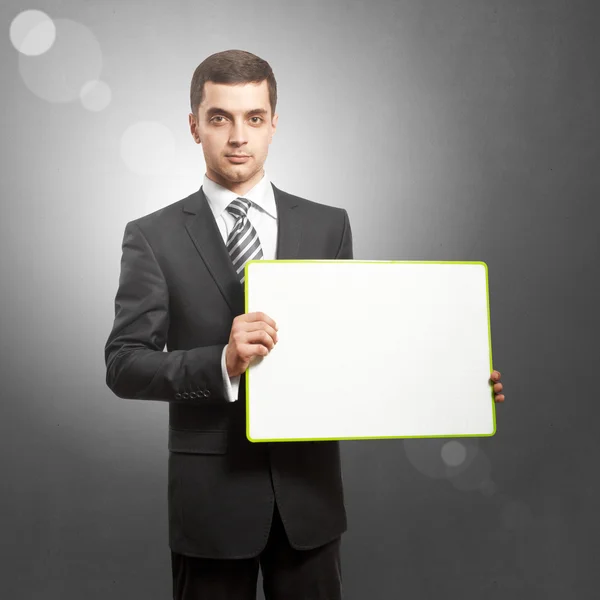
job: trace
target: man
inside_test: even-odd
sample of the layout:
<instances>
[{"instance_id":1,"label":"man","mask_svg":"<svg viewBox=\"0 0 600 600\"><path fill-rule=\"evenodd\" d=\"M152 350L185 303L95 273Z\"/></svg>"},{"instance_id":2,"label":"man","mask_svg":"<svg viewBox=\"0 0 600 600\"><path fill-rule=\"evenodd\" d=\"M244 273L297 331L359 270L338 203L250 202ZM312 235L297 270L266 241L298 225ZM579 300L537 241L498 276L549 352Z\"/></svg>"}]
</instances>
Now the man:
<instances>
[{"instance_id":1,"label":"man","mask_svg":"<svg viewBox=\"0 0 600 600\"><path fill-rule=\"evenodd\" d=\"M168 470L169 542L172 556L173 596L177 599L255 599L258 568L262 569L265 597L269 600L331 600L341 598L340 540L346 524L338 442L249 443L245 434L245 372L253 358L267 355L277 342L277 322L264 313L244 314L243 265L253 259L353 259L352 234L346 210L319 204L285 193L269 182L263 167L277 123L275 78L268 63L251 53L233 50L212 55L198 66L192 79L189 124L193 139L202 147L207 168L202 187L190 196L125 225L119 285L115 301L115 322L105 348L108 387L121 398L169 401L169 465Z\"/></svg>"}]
</instances>

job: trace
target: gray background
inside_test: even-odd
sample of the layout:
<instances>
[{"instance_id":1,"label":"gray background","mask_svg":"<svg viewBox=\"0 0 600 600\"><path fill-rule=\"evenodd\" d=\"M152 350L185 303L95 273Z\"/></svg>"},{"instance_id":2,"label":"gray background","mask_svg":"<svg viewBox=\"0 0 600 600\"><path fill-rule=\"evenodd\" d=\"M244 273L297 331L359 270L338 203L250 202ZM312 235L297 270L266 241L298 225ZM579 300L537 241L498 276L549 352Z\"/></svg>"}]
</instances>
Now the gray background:
<instances>
[{"instance_id":1,"label":"gray background","mask_svg":"<svg viewBox=\"0 0 600 600\"><path fill-rule=\"evenodd\" d=\"M490 438L457 440L398 440L347 442L342 444L349 527L343 543L344 582L347 600L401 598L594 598L598 585L598 401L597 369L599 232L598 12L591 1L416 0L392 2L203 2L41 1L34 5L54 19L70 19L88 28L82 32L63 23L54 53L24 60L9 40L9 24L26 5L9 0L0 7L2 84L1 281L2 466L0 596L15 599L165 599L171 591L166 512L167 404L118 400L104 384L103 348L112 323L124 223L177 200L200 187L204 158L187 130L189 81L196 65L213 52L235 47L251 51L270 61L279 84L279 125L266 167L273 182L286 191L349 210L357 259L481 260L488 263L494 367L501 370L508 400L497 408L497 434ZM77 89L96 75L111 89L111 100L103 110L89 110L77 97ZM149 120L163 128L145 139L126 137L127 127ZM433 376L444 392L444 365Z\"/></svg>"}]
</instances>

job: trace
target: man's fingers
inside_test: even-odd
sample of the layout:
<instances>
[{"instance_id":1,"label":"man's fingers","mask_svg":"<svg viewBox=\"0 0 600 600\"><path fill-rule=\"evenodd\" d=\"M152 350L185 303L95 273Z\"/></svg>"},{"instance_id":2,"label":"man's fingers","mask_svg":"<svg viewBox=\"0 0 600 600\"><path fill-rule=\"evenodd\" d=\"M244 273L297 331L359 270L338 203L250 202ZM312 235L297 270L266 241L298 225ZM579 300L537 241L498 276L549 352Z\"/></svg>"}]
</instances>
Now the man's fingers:
<instances>
[{"instance_id":1,"label":"man's fingers","mask_svg":"<svg viewBox=\"0 0 600 600\"><path fill-rule=\"evenodd\" d=\"M498 392L502 391L503 387L502 383L497 383L493 386L494 392L498 393Z\"/></svg>"},{"instance_id":2,"label":"man's fingers","mask_svg":"<svg viewBox=\"0 0 600 600\"><path fill-rule=\"evenodd\" d=\"M241 345L240 350L240 354L244 360L248 360L255 356L265 356L269 354L269 349L264 345L256 343L249 343Z\"/></svg>"},{"instance_id":3,"label":"man's fingers","mask_svg":"<svg viewBox=\"0 0 600 600\"><path fill-rule=\"evenodd\" d=\"M277 341L277 333L273 329L265 325L264 327L256 328L250 331L244 330L239 330L233 333L232 338L238 345L249 343L262 343L266 345L271 349ZM264 329L268 327L268 330Z\"/></svg>"},{"instance_id":4,"label":"man's fingers","mask_svg":"<svg viewBox=\"0 0 600 600\"><path fill-rule=\"evenodd\" d=\"M243 372L247 367L254 356L266 356L273 349L278 338L275 321L263 313L257 312L238 316L234 320L230 336L230 349L228 349L228 370L230 374Z\"/></svg>"},{"instance_id":5,"label":"man's fingers","mask_svg":"<svg viewBox=\"0 0 600 600\"><path fill-rule=\"evenodd\" d=\"M249 344L254 345L258 344L263 345L270 350L274 347L275 343L270 335L263 329L247 332L241 335L240 344L245 345Z\"/></svg>"},{"instance_id":6,"label":"man's fingers","mask_svg":"<svg viewBox=\"0 0 600 600\"><path fill-rule=\"evenodd\" d=\"M276 330L278 329L275 321L263 312L254 312L252 313L248 313L242 316L244 321L247 322L263 321L265 322Z\"/></svg>"},{"instance_id":7,"label":"man's fingers","mask_svg":"<svg viewBox=\"0 0 600 600\"><path fill-rule=\"evenodd\" d=\"M251 332L261 330L265 330L276 342L278 337L277 331L274 328L263 321L255 321L253 322L246 322L241 324L241 331L246 332Z\"/></svg>"}]
</instances>

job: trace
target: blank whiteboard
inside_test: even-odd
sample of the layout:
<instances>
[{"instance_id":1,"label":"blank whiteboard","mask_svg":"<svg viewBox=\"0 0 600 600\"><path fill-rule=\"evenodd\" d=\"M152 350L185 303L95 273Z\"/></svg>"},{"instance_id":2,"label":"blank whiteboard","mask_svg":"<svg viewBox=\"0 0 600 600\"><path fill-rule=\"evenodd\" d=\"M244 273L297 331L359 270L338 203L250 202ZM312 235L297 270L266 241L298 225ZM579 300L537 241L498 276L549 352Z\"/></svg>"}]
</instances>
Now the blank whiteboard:
<instances>
[{"instance_id":1,"label":"blank whiteboard","mask_svg":"<svg viewBox=\"0 0 600 600\"><path fill-rule=\"evenodd\" d=\"M245 313L262 311L277 322L279 340L270 354L253 362L246 372L247 436L251 442L269 442L393 438L494 436L496 428L494 396L491 382L492 361L487 264L478 262L317 260L255 260L245 266Z\"/></svg>"}]
</instances>

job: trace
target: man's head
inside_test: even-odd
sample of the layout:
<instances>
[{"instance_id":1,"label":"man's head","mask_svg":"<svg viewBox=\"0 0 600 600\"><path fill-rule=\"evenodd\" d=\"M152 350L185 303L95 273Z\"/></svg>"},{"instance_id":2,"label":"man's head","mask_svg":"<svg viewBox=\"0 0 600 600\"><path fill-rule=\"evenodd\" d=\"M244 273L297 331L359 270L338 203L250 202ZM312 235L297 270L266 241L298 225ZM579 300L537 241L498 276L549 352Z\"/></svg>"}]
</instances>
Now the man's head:
<instances>
[{"instance_id":1,"label":"man's head","mask_svg":"<svg viewBox=\"0 0 600 600\"><path fill-rule=\"evenodd\" d=\"M278 117L275 113L277 98L276 82L271 68L267 62L252 54L241 50L230 50L211 55L196 68L192 80L190 94L191 113L189 117L190 130L196 142L202 145L209 178L241 195L250 189L261 179L269 145L276 128Z\"/></svg>"}]
</instances>

